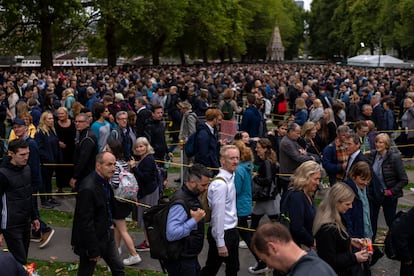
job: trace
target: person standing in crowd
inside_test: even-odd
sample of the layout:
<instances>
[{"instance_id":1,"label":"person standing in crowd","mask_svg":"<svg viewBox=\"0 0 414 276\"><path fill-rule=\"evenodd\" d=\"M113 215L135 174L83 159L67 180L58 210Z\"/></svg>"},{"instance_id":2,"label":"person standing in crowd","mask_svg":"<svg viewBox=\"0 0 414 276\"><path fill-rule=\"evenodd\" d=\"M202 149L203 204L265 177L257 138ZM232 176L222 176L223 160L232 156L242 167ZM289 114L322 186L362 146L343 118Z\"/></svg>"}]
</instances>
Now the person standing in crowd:
<instances>
[{"instance_id":1,"label":"person standing in crowd","mask_svg":"<svg viewBox=\"0 0 414 276\"><path fill-rule=\"evenodd\" d=\"M73 164L73 154L75 150L75 146L76 132L75 126L72 120L70 119L68 111L65 107L59 107L57 110L57 116L58 120L55 124L56 133L59 140L59 146L61 150L62 154L62 158L61 162L64 164ZM69 181L73 174L73 166L69 165L56 167L56 180L57 192L59 193L63 192L63 188L69 185Z\"/></svg>"},{"instance_id":2,"label":"person standing in crowd","mask_svg":"<svg viewBox=\"0 0 414 276\"><path fill-rule=\"evenodd\" d=\"M279 156L280 171L281 176L279 178L279 187L281 194L287 191L289 183L290 174L293 174L295 171L302 163L313 159L311 156L307 155L306 150L299 145L297 141L299 139L301 132L301 128L298 124L294 123L289 123L287 129L287 134L281 139L279 151L280 150Z\"/></svg>"},{"instance_id":3,"label":"person standing in crowd","mask_svg":"<svg viewBox=\"0 0 414 276\"><path fill-rule=\"evenodd\" d=\"M111 269L112 275L125 275L124 268L115 245L113 225L113 206L115 199L111 188L108 181L114 175L116 159L112 153L108 152L101 152L96 157L96 166L95 171L91 173L85 178L81 182L77 196L73 222L71 243L75 254L79 255L79 264L78 275L93 275L97 263L102 257Z\"/></svg>"},{"instance_id":4,"label":"person standing in crowd","mask_svg":"<svg viewBox=\"0 0 414 276\"><path fill-rule=\"evenodd\" d=\"M25 123L27 127L27 132L30 137L34 139L37 131L36 127L33 123L33 120L31 114L28 112L24 112L17 118L24 120ZM17 139L17 137L13 129L10 132L9 138L8 141L11 141ZM40 116L39 119L40 121Z\"/></svg>"},{"instance_id":5,"label":"person standing in crowd","mask_svg":"<svg viewBox=\"0 0 414 276\"><path fill-rule=\"evenodd\" d=\"M299 247L292 239L291 234L285 226L279 223L269 222L260 226L253 235L252 242L252 247L260 259L264 261L269 268L273 268L277 273L280 272L284 275L314 275L335 276L337 275L331 267L324 261L318 257L315 251L307 252Z\"/></svg>"},{"instance_id":6,"label":"person standing in crowd","mask_svg":"<svg viewBox=\"0 0 414 276\"><path fill-rule=\"evenodd\" d=\"M137 138L140 137L144 136L145 125L146 125L151 117L151 111L147 108L147 104L146 100L142 97L136 97L135 99L135 103L134 105L136 110L137 116L135 131Z\"/></svg>"},{"instance_id":7,"label":"person standing in crowd","mask_svg":"<svg viewBox=\"0 0 414 276\"><path fill-rule=\"evenodd\" d=\"M132 265L140 263L142 261L140 257L135 250L133 241L130 235L129 235L125 219L132 211L132 204L128 202L124 202L116 200L113 203L113 217L115 226L114 230L114 234L115 244L118 249L119 254L123 253L122 252L121 247L121 241L125 241L124 242L128 250L129 255L127 259L123 259L123 265ZM125 159L123 155L123 148L121 142L118 140L110 140L106 146L105 150L110 152L114 155L116 159L115 170L114 175L109 179L109 183L114 191L117 189L120 183L120 179L119 176L121 172L125 170L128 171L128 164Z\"/></svg>"},{"instance_id":8,"label":"person standing in crowd","mask_svg":"<svg viewBox=\"0 0 414 276\"><path fill-rule=\"evenodd\" d=\"M346 146L349 156L347 164L345 171L344 179L345 181L348 179L349 173L353 165L360 161L363 161L368 162L368 160L367 156L362 153L360 149L360 140L357 134L353 133L349 135L348 135L345 142Z\"/></svg>"},{"instance_id":9,"label":"person standing in crowd","mask_svg":"<svg viewBox=\"0 0 414 276\"><path fill-rule=\"evenodd\" d=\"M81 113L76 116L75 122L75 127L78 133L77 140L75 144L74 163L74 172L72 177L69 183L73 190L77 189L81 180L94 170L95 157L98 152L98 144L97 139L94 133L89 129L90 123L89 117L86 113Z\"/></svg>"},{"instance_id":10,"label":"person standing in crowd","mask_svg":"<svg viewBox=\"0 0 414 276\"><path fill-rule=\"evenodd\" d=\"M27 127L24 121L18 118L13 121L13 129L18 139L21 139L27 142L29 147L29 155L28 164L30 168L31 177L32 193L33 194L39 193L39 189L42 185L41 166L39 149L36 141L28 136L27 131ZM55 232L55 230L48 226L47 226L45 222L40 219L40 215L38 211L38 204L37 197L33 197L32 202L33 205L40 223L40 227L38 231L34 231L32 228L30 240L34 242L39 242L39 248L43 248L49 243Z\"/></svg>"},{"instance_id":11,"label":"person standing in crowd","mask_svg":"<svg viewBox=\"0 0 414 276\"><path fill-rule=\"evenodd\" d=\"M401 222L397 224L393 230L391 236L395 250L398 254L401 259L400 272L400 276L409 276L414 275L414 233L412 230L414 226L414 208L411 208L405 216L400 217Z\"/></svg>"},{"instance_id":12,"label":"person standing in crowd","mask_svg":"<svg viewBox=\"0 0 414 276\"><path fill-rule=\"evenodd\" d=\"M350 248L361 249L364 241L358 238L352 238L347 231L347 227L342 216L351 208L355 195L351 188L344 183L339 182L332 186L318 208L314 221L313 232L315 236L317 250L319 257L326 261L335 271L340 276L367 275L371 275L369 269L361 265L368 260L369 254L366 248L358 251L354 253Z\"/></svg>"},{"instance_id":13,"label":"person standing in crowd","mask_svg":"<svg viewBox=\"0 0 414 276\"><path fill-rule=\"evenodd\" d=\"M304 99L302 98L297 98L295 101L295 111L294 115L291 116L290 120L293 121L300 126L301 126L307 121L308 117L308 113L306 104Z\"/></svg>"},{"instance_id":14,"label":"person standing in crowd","mask_svg":"<svg viewBox=\"0 0 414 276\"><path fill-rule=\"evenodd\" d=\"M384 122L385 124L384 117L384 110L381 104L381 97L378 95L373 95L370 100L370 103L372 107L372 114L371 119L374 123L378 131L380 131L384 130Z\"/></svg>"},{"instance_id":15,"label":"person standing in crowd","mask_svg":"<svg viewBox=\"0 0 414 276\"><path fill-rule=\"evenodd\" d=\"M0 246L4 245L2 240L6 241L9 251L21 265L26 265L29 245L30 241L30 231L33 227L36 231L40 229L40 224L36 213L37 213L32 202L33 199L32 194L33 189L31 184L30 169L28 165L29 153L29 147L27 142L21 139L17 139L10 142L8 146L8 155L0 168L0 195L3 200L0 203L0 207L2 211L0 218Z\"/></svg>"},{"instance_id":16,"label":"person standing in crowd","mask_svg":"<svg viewBox=\"0 0 414 276\"><path fill-rule=\"evenodd\" d=\"M412 158L414 155L414 145L413 147L414 141L414 104L412 98L406 98L403 102L404 111L401 119L402 125L402 129L405 129L405 132L402 132L398 138L397 136L396 143L398 145L411 145L406 147L401 147L400 149L405 158Z\"/></svg>"},{"instance_id":17,"label":"person standing in crowd","mask_svg":"<svg viewBox=\"0 0 414 276\"><path fill-rule=\"evenodd\" d=\"M282 197L281 202L281 214L282 214L290 219L289 229L292 235L293 240L302 248L307 250L315 248L315 241L312 232L312 226L316 211L315 204L313 198L313 194L317 189L320 183L321 177L323 170L322 166L314 161L306 161L299 166L292 177L288 190Z\"/></svg>"},{"instance_id":18,"label":"person standing in crowd","mask_svg":"<svg viewBox=\"0 0 414 276\"><path fill-rule=\"evenodd\" d=\"M133 143L136 139L135 134L131 127L128 126L128 113L125 111L120 111L116 113L116 119L117 125L116 129L112 130L109 138L108 141L115 140L119 141L121 143L123 151L123 156L126 161L130 160L132 156L132 151Z\"/></svg>"},{"instance_id":19,"label":"person standing in crowd","mask_svg":"<svg viewBox=\"0 0 414 276\"><path fill-rule=\"evenodd\" d=\"M219 101L218 108L223 112L223 120L221 124L221 128L220 130L222 133L222 138L226 138L230 140L234 135L237 131L237 123L235 119L235 114L241 113L243 109L237 105L237 103L234 99L234 91L230 88L226 88L223 93L223 100Z\"/></svg>"},{"instance_id":20,"label":"person standing in crowd","mask_svg":"<svg viewBox=\"0 0 414 276\"><path fill-rule=\"evenodd\" d=\"M177 107L182 114L182 118L180 126L179 140L184 142L184 145L187 141L189 136L196 132L196 127L198 120L196 113L192 111L192 105L186 101L182 101L177 103ZM192 157L188 157L183 150L183 165L188 165L192 162ZM184 178L186 178L187 172L187 166L183 166L184 174ZM181 178L173 180L176 182L181 182Z\"/></svg>"},{"instance_id":21,"label":"person standing in crowd","mask_svg":"<svg viewBox=\"0 0 414 276\"><path fill-rule=\"evenodd\" d=\"M316 136L317 132L316 128L315 123L309 121L304 123L301 130L301 136L298 140L299 145L303 148L305 149L308 154L313 156L319 163L321 159L321 150L316 142Z\"/></svg>"},{"instance_id":22,"label":"person standing in crowd","mask_svg":"<svg viewBox=\"0 0 414 276\"><path fill-rule=\"evenodd\" d=\"M96 120L92 123L91 128L97 138L98 142L99 153L100 152L102 152L104 147L106 146L111 131L109 122L105 119L108 119L110 113L109 112L108 108L106 108L103 104L99 103L97 103L94 107L94 116Z\"/></svg>"},{"instance_id":23,"label":"person standing in crowd","mask_svg":"<svg viewBox=\"0 0 414 276\"><path fill-rule=\"evenodd\" d=\"M42 164L41 170L42 180L42 184L43 184L40 188L40 193L52 193L52 177L56 167L55 164L61 163L62 159L62 154L59 142L54 125L54 118L53 114L49 111L45 111L42 115L40 121L37 132L35 138L37 144L39 148L40 160ZM52 208L61 204L56 200L50 196L41 196L41 203L42 207L47 208Z\"/></svg>"},{"instance_id":24,"label":"person standing in crowd","mask_svg":"<svg viewBox=\"0 0 414 276\"><path fill-rule=\"evenodd\" d=\"M323 166L327 173L329 177L330 185L334 185L338 181L342 181L344 177L345 172L347 165L349 155L345 144L347 135L348 136L350 132L349 126L341 125L336 129L337 136L334 141L324 148L322 155L322 162Z\"/></svg>"},{"instance_id":25,"label":"person standing in crowd","mask_svg":"<svg viewBox=\"0 0 414 276\"><path fill-rule=\"evenodd\" d=\"M203 210L199 195L207 191L210 181L211 172L206 167L200 164L194 164L189 169L187 180L180 190L174 193L170 202L174 202L171 206L168 213L166 231L166 237L169 242L174 242L179 241L179 243L184 245L181 252L180 257L176 260L169 260L164 262L169 276L182 276L180 275L196 276L200 274L200 265L198 261L198 256L202 250L204 241L204 224L205 210Z\"/></svg>"},{"instance_id":26,"label":"person standing in crowd","mask_svg":"<svg viewBox=\"0 0 414 276\"><path fill-rule=\"evenodd\" d=\"M373 200L370 201L371 215L371 220L373 228L373 240L375 240L377 229L377 225L379 212L382 207L387 226L390 227L397 210L398 198L403 197L403 187L408 184L408 177L406 172L399 152L391 147L391 142L390 138L387 134L381 133L375 137L375 150L370 152L369 156L370 164L372 164L373 174L373 181L371 186L370 184L370 193Z\"/></svg>"},{"instance_id":27,"label":"person standing in crowd","mask_svg":"<svg viewBox=\"0 0 414 276\"><path fill-rule=\"evenodd\" d=\"M259 111L255 104L256 104L256 98L254 94L248 94L247 97L247 102L248 106L244 112L242 118L241 124L240 127L240 131L244 131L248 132L250 137L259 137L259 129L261 124L262 118L262 116Z\"/></svg>"},{"instance_id":28,"label":"person standing in crowd","mask_svg":"<svg viewBox=\"0 0 414 276\"><path fill-rule=\"evenodd\" d=\"M365 154L371 150L370 145L371 144L367 135L369 131L369 126L367 122L368 121L358 121L357 123L356 121L355 127L354 127L356 135L359 137L360 143L360 148L363 154Z\"/></svg>"},{"instance_id":29,"label":"person standing in crowd","mask_svg":"<svg viewBox=\"0 0 414 276\"><path fill-rule=\"evenodd\" d=\"M154 156L154 150L147 139L144 137L138 137L134 145L135 153L140 159L136 162L133 157L128 163L131 169L134 174L139 185L138 200L141 203L151 206L158 204L159 197L160 193L159 192L158 171ZM144 223L142 217L145 208L139 205L137 210L138 216L137 220L139 229L144 229ZM149 246L146 239L136 247L137 251L149 251Z\"/></svg>"},{"instance_id":30,"label":"person standing in crowd","mask_svg":"<svg viewBox=\"0 0 414 276\"><path fill-rule=\"evenodd\" d=\"M168 147L166 142L165 133L165 129L164 124L162 120L163 116L163 107L160 105L152 105L151 108L152 116L148 123L145 127L144 134L147 139L153 148L154 150L154 156L155 160L165 161L166 157L170 160L172 159L173 155L171 152L168 152ZM162 163L157 165L162 166Z\"/></svg>"},{"instance_id":31,"label":"person standing in crowd","mask_svg":"<svg viewBox=\"0 0 414 276\"><path fill-rule=\"evenodd\" d=\"M208 229L207 238L209 245L208 254L205 267L201 271L201 276L207 276L216 275L222 263L225 262L226 266L226 276L237 275L240 267L238 250L239 240L238 230L236 229L237 223L236 192L234 182L234 172L236 171L240 157L239 149L233 145L224 145L220 151L220 160L222 165L217 176L221 178L212 181L208 190L208 203L211 210L211 221Z\"/></svg>"},{"instance_id":32,"label":"person standing in crowd","mask_svg":"<svg viewBox=\"0 0 414 276\"><path fill-rule=\"evenodd\" d=\"M258 226L261 219L266 214L270 220L277 221L280 213L280 197L276 196L277 192L271 190L275 183L275 179L279 164L277 163L276 154L272 148L272 145L269 139L265 138L261 138L256 144L256 146L258 169L254 174L253 181L259 184L262 189L268 189L268 194L265 198L257 199L253 208L251 216L251 228L255 230ZM259 274L268 270L265 263L255 256L257 262L255 266L248 267L249 272L253 274Z\"/></svg>"},{"instance_id":33,"label":"person standing in crowd","mask_svg":"<svg viewBox=\"0 0 414 276\"><path fill-rule=\"evenodd\" d=\"M217 129L220 125L223 117L223 115L221 111L217 109L209 109L206 113L206 123L197 125L197 134L195 144L196 145L195 149L194 162L202 164L209 168L209 169L214 168L218 169L220 166L218 155L219 157L219 150L220 142L217 137L218 133ZM213 171L213 174L217 174L217 171Z\"/></svg>"}]
</instances>

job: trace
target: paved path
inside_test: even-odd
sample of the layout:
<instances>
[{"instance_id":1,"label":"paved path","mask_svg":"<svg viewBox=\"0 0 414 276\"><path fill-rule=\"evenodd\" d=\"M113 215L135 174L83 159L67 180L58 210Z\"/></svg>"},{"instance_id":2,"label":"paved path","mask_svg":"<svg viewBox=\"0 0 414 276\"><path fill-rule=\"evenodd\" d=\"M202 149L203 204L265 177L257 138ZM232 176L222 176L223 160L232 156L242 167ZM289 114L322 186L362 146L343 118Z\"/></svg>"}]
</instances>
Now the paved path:
<instances>
[{"instance_id":1,"label":"paved path","mask_svg":"<svg viewBox=\"0 0 414 276\"><path fill-rule=\"evenodd\" d=\"M29 252L29 257L39 259L72 262L79 258L74 254L70 245L71 229L65 228L55 227L55 235L47 247L43 249L39 249L36 243L31 242ZM384 257L372 268L373 275L399 275L399 262L392 261ZM248 249L239 249L241 265L239 275L250 275L247 270L249 266L254 265L255 261ZM142 269L147 269L161 271L158 261L150 258L149 252L143 252L139 254L143 260L139 265L133 266ZM400 200L400 204L410 206L414 206L414 193L408 190L404 190L404 197ZM63 211L73 211L74 209L75 200L73 197L62 200L63 205L57 208ZM201 266L203 266L205 262L207 253L208 243L205 241L203 250L199 258ZM143 233L131 233L132 236L136 245L143 240ZM384 217L380 214L379 225L381 227L385 227ZM414 182L414 171L408 171L410 182ZM177 175L171 175L169 184L173 185L173 179L177 178ZM127 254L124 246L123 249L122 258L126 258ZM224 267L223 265L218 275L224 275Z\"/></svg>"}]
</instances>

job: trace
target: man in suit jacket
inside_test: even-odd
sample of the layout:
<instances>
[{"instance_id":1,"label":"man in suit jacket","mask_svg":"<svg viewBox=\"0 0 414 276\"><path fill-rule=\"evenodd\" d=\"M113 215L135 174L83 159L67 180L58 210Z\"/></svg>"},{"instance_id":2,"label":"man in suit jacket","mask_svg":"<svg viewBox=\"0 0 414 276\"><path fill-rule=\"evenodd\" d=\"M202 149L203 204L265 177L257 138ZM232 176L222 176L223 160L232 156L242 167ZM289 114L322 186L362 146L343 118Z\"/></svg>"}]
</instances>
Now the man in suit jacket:
<instances>
[{"instance_id":1,"label":"man in suit jacket","mask_svg":"<svg viewBox=\"0 0 414 276\"><path fill-rule=\"evenodd\" d=\"M353 133L347 136L345 143L349 156L345 172L344 179L345 181L348 177L348 174L351 169L351 167L355 164L360 161L364 161L368 163L368 158L360 151L361 142L358 135Z\"/></svg>"},{"instance_id":2,"label":"man in suit jacket","mask_svg":"<svg viewBox=\"0 0 414 276\"><path fill-rule=\"evenodd\" d=\"M372 113L372 117L371 119L374 123L378 131L380 131L384 129L384 110L380 102L381 101L380 96L376 95L373 95L371 98L371 103L373 112Z\"/></svg>"}]
</instances>

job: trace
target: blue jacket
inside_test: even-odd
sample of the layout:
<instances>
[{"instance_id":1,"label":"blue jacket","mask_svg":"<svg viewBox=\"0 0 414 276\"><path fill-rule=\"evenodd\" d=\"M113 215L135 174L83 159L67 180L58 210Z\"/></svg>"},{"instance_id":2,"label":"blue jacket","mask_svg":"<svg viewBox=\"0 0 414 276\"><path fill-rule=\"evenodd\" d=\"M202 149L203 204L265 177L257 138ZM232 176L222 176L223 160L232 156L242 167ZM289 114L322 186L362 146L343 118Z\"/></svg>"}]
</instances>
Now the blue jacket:
<instances>
[{"instance_id":1,"label":"blue jacket","mask_svg":"<svg viewBox=\"0 0 414 276\"><path fill-rule=\"evenodd\" d=\"M195 162L202 164L208 167L215 168L220 168L219 155L219 147L218 140L216 136L216 129L215 134L211 133L210 129L205 123L197 124L197 132L195 144L196 148L194 159ZM217 171L214 172L217 173Z\"/></svg>"},{"instance_id":2,"label":"blue jacket","mask_svg":"<svg viewBox=\"0 0 414 276\"><path fill-rule=\"evenodd\" d=\"M345 183L355 192L355 197L351 208L345 213L343 217L346 223L347 227L347 231L350 237L361 238L365 237L364 233L363 212L363 203L359 197L356 184L352 180L348 178Z\"/></svg>"},{"instance_id":3,"label":"blue jacket","mask_svg":"<svg viewBox=\"0 0 414 276\"><path fill-rule=\"evenodd\" d=\"M257 108L253 106L250 106L244 111L242 121L240 127L240 131L245 131L250 134L248 135L251 137L258 137L259 135L259 129L262 118L262 116Z\"/></svg>"},{"instance_id":4,"label":"blue jacket","mask_svg":"<svg viewBox=\"0 0 414 276\"><path fill-rule=\"evenodd\" d=\"M307 121L308 117L308 111L306 109L302 109L295 113L295 120L294 122L301 126Z\"/></svg>"},{"instance_id":5,"label":"blue jacket","mask_svg":"<svg viewBox=\"0 0 414 276\"><path fill-rule=\"evenodd\" d=\"M40 159L41 163L58 163L62 162L62 156L61 149L59 145L59 139L56 134L52 131L49 132L49 134L43 132L42 130L38 129L35 136L35 140L37 144L39 149Z\"/></svg>"},{"instance_id":6,"label":"blue jacket","mask_svg":"<svg viewBox=\"0 0 414 276\"><path fill-rule=\"evenodd\" d=\"M238 217L247 216L251 214L252 206L252 165L250 161L246 161L244 162L240 162L235 173L235 182L234 180L236 191L236 199L237 213Z\"/></svg>"},{"instance_id":7,"label":"blue jacket","mask_svg":"<svg viewBox=\"0 0 414 276\"><path fill-rule=\"evenodd\" d=\"M281 213L287 214L290 219L290 231L292 235L293 240L299 245L303 244L309 247L313 246L314 242L314 238L312 233L313 223L314 218L316 213L316 210L314 202L310 203L303 191L292 190L288 190L283 196L283 201L281 205Z\"/></svg>"},{"instance_id":8,"label":"blue jacket","mask_svg":"<svg viewBox=\"0 0 414 276\"><path fill-rule=\"evenodd\" d=\"M342 166L338 163L336 147L335 141L334 141L324 148L322 156L322 165L329 177L329 180L331 185L335 184L336 180L336 174L342 171L343 171Z\"/></svg>"}]
</instances>

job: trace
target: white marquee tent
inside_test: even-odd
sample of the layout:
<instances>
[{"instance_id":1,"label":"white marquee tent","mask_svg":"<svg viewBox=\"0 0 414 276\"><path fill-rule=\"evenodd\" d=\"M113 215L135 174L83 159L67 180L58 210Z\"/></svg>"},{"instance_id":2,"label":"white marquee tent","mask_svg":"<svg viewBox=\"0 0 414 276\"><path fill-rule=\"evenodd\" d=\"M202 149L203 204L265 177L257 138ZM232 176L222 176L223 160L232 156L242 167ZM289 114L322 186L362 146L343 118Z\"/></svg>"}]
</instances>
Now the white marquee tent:
<instances>
[{"instance_id":1,"label":"white marquee tent","mask_svg":"<svg viewBox=\"0 0 414 276\"><path fill-rule=\"evenodd\" d=\"M401 60L388 55L357 55L359 56L352 57L347 59L347 64L353 66L380 67L391 67L394 65L401 64L405 63Z\"/></svg>"}]
</instances>

